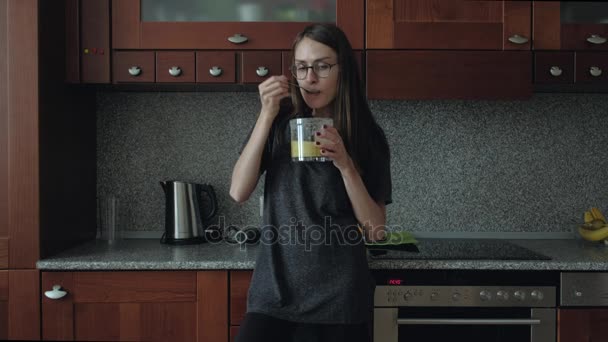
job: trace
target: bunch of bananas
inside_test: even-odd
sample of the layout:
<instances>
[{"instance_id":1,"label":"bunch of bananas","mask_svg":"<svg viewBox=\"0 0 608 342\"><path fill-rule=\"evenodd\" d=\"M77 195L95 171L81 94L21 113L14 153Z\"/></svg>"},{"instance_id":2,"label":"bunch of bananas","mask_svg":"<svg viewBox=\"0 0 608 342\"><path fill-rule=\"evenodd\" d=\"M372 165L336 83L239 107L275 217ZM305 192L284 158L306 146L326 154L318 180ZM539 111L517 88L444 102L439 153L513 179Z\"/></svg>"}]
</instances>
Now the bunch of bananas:
<instances>
[{"instance_id":1,"label":"bunch of bananas","mask_svg":"<svg viewBox=\"0 0 608 342\"><path fill-rule=\"evenodd\" d=\"M598 208L591 208L591 210L584 213L584 224L580 226L578 230L580 235L586 240L593 241L599 241L604 240L605 243L608 244L608 225L604 216Z\"/></svg>"}]
</instances>

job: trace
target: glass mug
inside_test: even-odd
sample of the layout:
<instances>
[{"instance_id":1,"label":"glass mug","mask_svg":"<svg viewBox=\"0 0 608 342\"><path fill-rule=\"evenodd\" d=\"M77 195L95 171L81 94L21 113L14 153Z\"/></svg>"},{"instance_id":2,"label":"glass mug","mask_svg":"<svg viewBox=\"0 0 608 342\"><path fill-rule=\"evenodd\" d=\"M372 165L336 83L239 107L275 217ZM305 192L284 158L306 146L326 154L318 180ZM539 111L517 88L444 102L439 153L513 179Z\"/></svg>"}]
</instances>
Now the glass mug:
<instances>
[{"instance_id":1,"label":"glass mug","mask_svg":"<svg viewBox=\"0 0 608 342\"><path fill-rule=\"evenodd\" d=\"M292 161L331 161L331 158L322 155L319 147L316 146L315 141L315 134L322 130L323 125L333 126L333 119L329 118L316 118L296 118L290 120L291 140L291 153Z\"/></svg>"}]
</instances>

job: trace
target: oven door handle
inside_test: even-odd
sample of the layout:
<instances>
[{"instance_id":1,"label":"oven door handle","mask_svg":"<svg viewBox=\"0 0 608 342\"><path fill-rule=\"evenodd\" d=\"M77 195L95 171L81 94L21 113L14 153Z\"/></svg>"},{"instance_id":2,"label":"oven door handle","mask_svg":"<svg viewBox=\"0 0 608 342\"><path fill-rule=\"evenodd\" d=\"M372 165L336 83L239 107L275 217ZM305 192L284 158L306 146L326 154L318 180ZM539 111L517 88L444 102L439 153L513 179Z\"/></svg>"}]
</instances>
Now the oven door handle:
<instances>
[{"instance_id":1,"label":"oven door handle","mask_svg":"<svg viewBox=\"0 0 608 342\"><path fill-rule=\"evenodd\" d=\"M400 325L503 325L507 326L520 325L541 325L541 319L442 319L444 318L420 319L415 318L413 319L397 319L397 324Z\"/></svg>"}]
</instances>

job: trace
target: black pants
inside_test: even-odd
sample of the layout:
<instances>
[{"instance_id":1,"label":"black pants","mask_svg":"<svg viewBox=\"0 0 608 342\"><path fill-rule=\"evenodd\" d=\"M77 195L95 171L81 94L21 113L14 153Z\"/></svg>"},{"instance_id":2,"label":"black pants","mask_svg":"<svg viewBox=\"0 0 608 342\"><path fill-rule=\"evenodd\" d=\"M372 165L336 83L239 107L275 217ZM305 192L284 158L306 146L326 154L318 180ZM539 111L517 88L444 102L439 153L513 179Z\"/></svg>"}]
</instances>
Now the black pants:
<instances>
[{"instance_id":1,"label":"black pants","mask_svg":"<svg viewBox=\"0 0 608 342\"><path fill-rule=\"evenodd\" d=\"M369 342L371 341L367 324L355 324L351 325L337 324L315 324L297 323L279 319L262 314L254 313L247 313L241 324L237 337L234 342L333 342Z\"/></svg>"}]
</instances>

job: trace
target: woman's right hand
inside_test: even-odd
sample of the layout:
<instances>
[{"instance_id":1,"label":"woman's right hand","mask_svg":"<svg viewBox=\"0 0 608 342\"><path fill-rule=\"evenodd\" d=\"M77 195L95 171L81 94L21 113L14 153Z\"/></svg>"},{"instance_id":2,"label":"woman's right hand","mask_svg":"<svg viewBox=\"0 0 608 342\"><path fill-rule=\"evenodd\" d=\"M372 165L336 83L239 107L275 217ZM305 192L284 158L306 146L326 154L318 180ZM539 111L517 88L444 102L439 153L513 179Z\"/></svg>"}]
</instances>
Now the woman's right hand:
<instances>
[{"instance_id":1,"label":"woman's right hand","mask_svg":"<svg viewBox=\"0 0 608 342\"><path fill-rule=\"evenodd\" d=\"M269 119L274 120L278 113L280 100L285 97L289 96L289 87L287 77L281 75L279 76L272 76L261 83L258 87L262 106L261 115L265 116Z\"/></svg>"}]
</instances>

